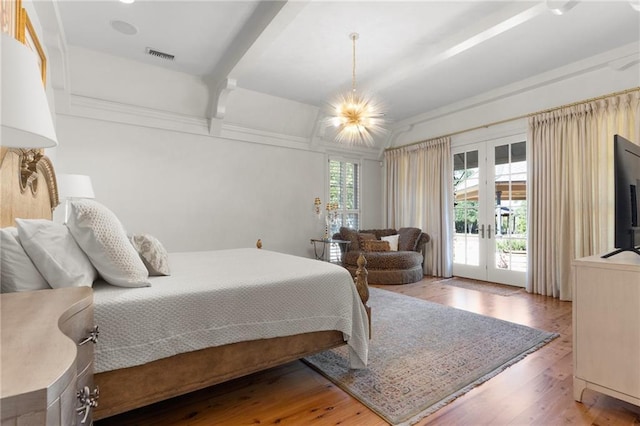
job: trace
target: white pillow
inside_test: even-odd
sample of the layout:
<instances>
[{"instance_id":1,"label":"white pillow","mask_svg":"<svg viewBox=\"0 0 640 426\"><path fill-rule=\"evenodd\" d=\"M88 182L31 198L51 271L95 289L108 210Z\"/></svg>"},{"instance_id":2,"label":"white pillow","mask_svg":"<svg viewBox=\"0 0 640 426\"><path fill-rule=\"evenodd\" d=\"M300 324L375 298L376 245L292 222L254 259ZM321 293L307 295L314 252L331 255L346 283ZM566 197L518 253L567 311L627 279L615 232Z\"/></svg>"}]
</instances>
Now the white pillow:
<instances>
[{"instance_id":1,"label":"white pillow","mask_svg":"<svg viewBox=\"0 0 640 426\"><path fill-rule=\"evenodd\" d=\"M67 225L75 239L87 255L104 280L113 285L124 287L143 287L150 286L147 269L129 240L122 225L114 213L98 202L91 200L79 200L70 202L70 213Z\"/></svg>"},{"instance_id":2,"label":"white pillow","mask_svg":"<svg viewBox=\"0 0 640 426\"><path fill-rule=\"evenodd\" d=\"M390 251L398 251L398 249L399 234L398 234L393 235L380 237L382 241L388 241L390 246Z\"/></svg>"},{"instance_id":3,"label":"white pillow","mask_svg":"<svg viewBox=\"0 0 640 426\"><path fill-rule=\"evenodd\" d=\"M97 272L70 233L66 226L44 219L16 219L19 237L25 251L41 274L52 288L91 286L97 277Z\"/></svg>"},{"instance_id":4,"label":"white pillow","mask_svg":"<svg viewBox=\"0 0 640 426\"><path fill-rule=\"evenodd\" d=\"M17 227L0 228L0 270L1 292L3 293L49 289L51 288L32 262L19 241L18 232Z\"/></svg>"},{"instance_id":5,"label":"white pillow","mask_svg":"<svg viewBox=\"0 0 640 426\"><path fill-rule=\"evenodd\" d=\"M170 270L168 260L168 254L166 250L159 240L152 236L147 234L131 235L130 240L133 246L138 253L146 267L150 276L166 276L170 275Z\"/></svg>"}]
</instances>

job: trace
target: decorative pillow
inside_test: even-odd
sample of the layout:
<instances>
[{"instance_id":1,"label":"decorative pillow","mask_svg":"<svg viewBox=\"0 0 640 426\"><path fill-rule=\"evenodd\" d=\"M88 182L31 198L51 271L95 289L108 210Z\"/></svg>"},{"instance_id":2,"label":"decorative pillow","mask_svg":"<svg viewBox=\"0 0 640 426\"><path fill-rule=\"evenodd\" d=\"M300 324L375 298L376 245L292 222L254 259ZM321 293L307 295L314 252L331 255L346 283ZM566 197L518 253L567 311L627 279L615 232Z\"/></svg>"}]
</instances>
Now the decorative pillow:
<instances>
[{"instance_id":1,"label":"decorative pillow","mask_svg":"<svg viewBox=\"0 0 640 426\"><path fill-rule=\"evenodd\" d=\"M343 239L351 242L348 246L348 251L358 250L359 248L358 232L350 228L344 227L340 227L340 233Z\"/></svg>"},{"instance_id":2,"label":"decorative pillow","mask_svg":"<svg viewBox=\"0 0 640 426\"><path fill-rule=\"evenodd\" d=\"M374 234L366 233L359 233L357 234L358 240L358 246L360 250L365 250L364 242L368 240L377 240L376 236Z\"/></svg>"},{"instance_id":3,"label":"decorative pillow","mask_svg":"<svg viewBox=\"0 0 640 426\"><path fill-rule=\"evenodd\" d=\"M401 228L398 230L399 238L399 242L398 251L415 251L417 244L422 232L419 228L414 228L409 227L405 228Z\"/></svg>"},{"instance_id":4,"label":"decorative pillow","mask_svg":"<svg viewBox=\"0 0 640 426\"><path fill-rule=\"evenodd\" d=\"M0 228L0 269L1 293L38 290L51 288L35 266L25 251L19 240L18 231L16 227Z\"/></svg>"},{"instance_id":5,"label":"decorative pillow","mask_svg":"<svg viewBox=\"0 0 640 426\"><path fill-rule=\"evenodd\" d=\"M377 252L390 251L390 246L388 241L374 240L365 240L364 243L364 251L369 252Z\"/></svg>"},{"instance_id":6,"label":"decorative pillow","mask_svg":"<svg viewBox=\"0 0 640 426\"><path fill-rule=\"evenodd\" d=\"M155 237L145 234L140 235L132 235L130 238L131 243L138 253L151 276L165 275L166 276L170 275L170 270L168 260L168 255L162 244Z\"/></svg>"},{"instance_id":7,"label":"decorative pillow","mask_svg":"<svg viewBox=\"0 0 640 426\"><path fill-rule=\"evenodd\" d=\"M382 242L383 241L387 241L389 243L390 247L390 251L398 251L399 234L385 236L381 237Z\"/></svg>"},{"instance_id":8,"label":"decorative pillow","mask_svg":"<svg viewBox=\"0 0 640 426\"><path fill-rule=\"evenodd\" d=\"M24 250L40 273L52 288L91 286L97 277L97 273L87 256L78 245L66 226L44 219L27 220L23 219L16 219L19 238Z\"/></svg>"},{"instance_id":9,"label":"decorative pillow","mask_svg":"<svg viewBox=\"0 0 640 426\"><path fill-rule=\"evenodd\" d=\"M105 281L113 285L125 287L143 287L150 286L148 279L148 272L140 257L130 242L122 225L114 213L101 204L93 200L78 200L70 202L70 214L67 225L75 239L87 255Z\"/></svg>"}]
</instances>

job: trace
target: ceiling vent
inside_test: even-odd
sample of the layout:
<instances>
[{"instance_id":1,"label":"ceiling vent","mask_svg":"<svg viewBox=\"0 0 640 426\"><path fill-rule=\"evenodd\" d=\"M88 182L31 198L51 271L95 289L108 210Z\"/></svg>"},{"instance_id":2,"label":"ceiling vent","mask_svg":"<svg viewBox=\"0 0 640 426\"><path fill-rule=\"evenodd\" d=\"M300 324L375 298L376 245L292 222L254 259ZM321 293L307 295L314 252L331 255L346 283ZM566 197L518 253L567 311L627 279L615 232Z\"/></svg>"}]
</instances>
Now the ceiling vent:
<instances>
[{"instance_id":1,"label":"ceiling vent","mask_svg":"<svg viewBox=\"0 0 640 426\"><path fill-rule=\"evenodd\" d=\"M166 53L147 47L145 52L149 55L162 59L172 61L174 60L175 56L170 54Z\"/></svg>"}]
</instances>

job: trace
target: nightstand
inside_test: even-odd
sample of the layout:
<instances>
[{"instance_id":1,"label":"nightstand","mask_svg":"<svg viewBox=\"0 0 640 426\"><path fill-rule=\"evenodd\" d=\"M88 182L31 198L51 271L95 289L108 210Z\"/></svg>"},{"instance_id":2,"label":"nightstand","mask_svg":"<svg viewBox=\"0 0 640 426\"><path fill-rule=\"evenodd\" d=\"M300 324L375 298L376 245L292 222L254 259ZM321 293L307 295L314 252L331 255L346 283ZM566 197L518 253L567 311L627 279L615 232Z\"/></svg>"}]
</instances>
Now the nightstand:
<instances>
[{"instance_id":1,"label":"nightstand","mask_svg":"<svg viewBox=\"0 0 640 426\"><path fill-rule=\"evenodd\" d=\"M1 372L0 407L2 426L27 425L92 425L91 411L97 405L97 391L93 387L93 344L98 336L93 324L93 295L90 287L78 287L4 294L0 295L1 313Z\"/></svg>"},{"instance_id":2,"label":"nightstand","mask_svg":"<svg viewBox=\"0 0 640 426\"><path fill-rule=\"evenodd\" d=\"M331 246L336 245L340 251L339 254L339 261L334 263L343 263L344 252L345 254L351 242L346 240L328 239L310 239L311 244L313 244L314 248L314 255L317 260L331 261ZM322 249L319 253L319 246Z\"/></svg>"}]
</instances>

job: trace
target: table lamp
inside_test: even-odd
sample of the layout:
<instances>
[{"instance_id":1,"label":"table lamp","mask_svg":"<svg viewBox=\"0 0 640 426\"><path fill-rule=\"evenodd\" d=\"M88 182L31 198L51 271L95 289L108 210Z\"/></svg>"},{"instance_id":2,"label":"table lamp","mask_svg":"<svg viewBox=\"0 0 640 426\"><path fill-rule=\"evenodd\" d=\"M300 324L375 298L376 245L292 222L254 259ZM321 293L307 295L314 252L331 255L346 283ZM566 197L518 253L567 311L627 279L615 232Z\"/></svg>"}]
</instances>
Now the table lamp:
<instances>
[{"instance_id":1,"label":"table lamp","mask_svg":"<svg viewBox=\"0 0 640 426\"><path fill-rule=\"evenodd\" d=\"M13 148L45 148L57 146L57 140L45 91L35 52L31 51L27 46L6 34L1 33L1 87L0 91L1 103L0 115L1 127L1 145Z\"/></svg>"},{"instance_id":2,"label":"table lamp","mask_svg":"<svg viewBox=\"0 0 640 426\"><path fill-rule=\"evenodd\" d=\"M65 216L64 223L66 224L68 220L69 210L69 204L71 200L78 199L91 199L95 198L90 177L86 175L70 174L61 174L57 176L59 197L65 200Z\"/></svg>"}]
</instances>

